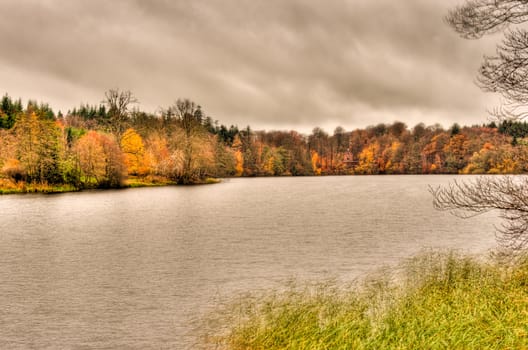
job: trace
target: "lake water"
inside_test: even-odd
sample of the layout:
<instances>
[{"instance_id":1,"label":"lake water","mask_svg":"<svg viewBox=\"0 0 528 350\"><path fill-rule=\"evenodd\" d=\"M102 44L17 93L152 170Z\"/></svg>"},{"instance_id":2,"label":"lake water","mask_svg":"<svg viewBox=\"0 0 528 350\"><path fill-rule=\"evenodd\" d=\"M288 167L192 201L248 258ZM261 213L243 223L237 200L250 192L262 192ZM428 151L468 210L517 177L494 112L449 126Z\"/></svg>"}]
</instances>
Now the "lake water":
<instances>
[{"instance_id":1,"label":"lake water","mask_svg":"<svg viewBox=\"0 0 528 350\"><path fill-rule=\"evenodd\" d=\"M186 349L197 341L192 325L194 320L219 300L248 291L279 286L290 278L305 280L335 278L348 281L385 264L392 264L424 248L459 248L473 252L484 252L495 245L493 224L498 222L492 215L463 220L433 209L428 185L447 184L453 176L357 176L353 177L320 177L229 179L219 184L203 186L146 188L47 195L13 195L0 197L0 349Z\"/></svg>"}]
</instances>

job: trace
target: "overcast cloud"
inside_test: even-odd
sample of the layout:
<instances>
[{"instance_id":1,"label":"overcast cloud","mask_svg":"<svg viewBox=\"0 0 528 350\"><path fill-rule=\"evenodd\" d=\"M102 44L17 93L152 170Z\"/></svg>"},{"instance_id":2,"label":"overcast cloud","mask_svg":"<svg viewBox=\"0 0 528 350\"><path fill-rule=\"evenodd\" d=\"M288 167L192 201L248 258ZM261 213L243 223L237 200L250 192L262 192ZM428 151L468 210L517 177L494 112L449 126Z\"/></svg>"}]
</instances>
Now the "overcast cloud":
<instances>
[{"instance_id":1,"label":"overcast cloud","mask_svg":"<svg viewBox=\"0 0 528 350\"><path fill-rule=\"evenodd\" d=\"M209 115L225 124L250 125L256 129L297 129L305 132L318 125L332 131L338 124L348 129L397 120L412 126L421 121L427 124L440 123L447 126L456 121L462 124L486 122L486 109L494 105L496 98L479 90L474 83L476 71L483 55L494 52L494 44L500 36L471 42L460 38L442 21L447 9L462 2L455 0L333 0L277 0L167 1L159 0L113 1L91 0L45 1L3 0L0 16L0 89L14 97L31 98L50 103L55 110L68 110L82 103L95 104L101 102L105 90L117 87L133 91L144 110L151 111L170 105L178 98L189 98L201 104Z\"/></svg>"}]
</instances>

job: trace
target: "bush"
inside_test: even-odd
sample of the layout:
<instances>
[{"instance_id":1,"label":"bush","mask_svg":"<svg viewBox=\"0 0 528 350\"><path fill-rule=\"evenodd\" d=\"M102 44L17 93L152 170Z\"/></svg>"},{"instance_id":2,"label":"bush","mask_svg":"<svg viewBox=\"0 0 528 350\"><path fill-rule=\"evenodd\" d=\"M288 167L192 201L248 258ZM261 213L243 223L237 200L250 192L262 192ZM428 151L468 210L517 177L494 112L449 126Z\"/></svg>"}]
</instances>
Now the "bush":
<instances>
[{"instance_id":1,"label":"bush","mask_svg":"<svg viewBox=\"0 0 528 350\"><path fill-rule=\"evenodd\" d=\"M2 173L7 177L16 182L22 181L22 180L26 178L26 172L24 168L17 159L8 159L5 163L2 169Z\"/></svg>"}]
</instances>

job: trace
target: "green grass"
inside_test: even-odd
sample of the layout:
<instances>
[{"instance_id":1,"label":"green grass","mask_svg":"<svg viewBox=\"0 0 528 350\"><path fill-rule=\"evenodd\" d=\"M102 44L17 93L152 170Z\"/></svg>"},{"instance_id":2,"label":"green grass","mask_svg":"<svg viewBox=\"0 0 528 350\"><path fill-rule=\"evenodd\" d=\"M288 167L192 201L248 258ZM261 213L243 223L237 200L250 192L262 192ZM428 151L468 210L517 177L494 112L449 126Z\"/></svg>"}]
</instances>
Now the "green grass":
<instances>
[{"instance_id":1,"label":"green grass","mask_svg":"<svg viewBox=\"0 0 528 350\"><path fill-rule=\"evenodd\" d=\"M408 260L401 266L391 272L380 273L357 285L344 287L333 283L290 287L280 292L270 292L245 298L220 310L210 318L204 343L206 348L227 349L457 349L528 349L528 263L522 259L513 264L501 264L495 261L483 261L451 252L437 253L429 252Z\"/></svg>"}]
</instances>

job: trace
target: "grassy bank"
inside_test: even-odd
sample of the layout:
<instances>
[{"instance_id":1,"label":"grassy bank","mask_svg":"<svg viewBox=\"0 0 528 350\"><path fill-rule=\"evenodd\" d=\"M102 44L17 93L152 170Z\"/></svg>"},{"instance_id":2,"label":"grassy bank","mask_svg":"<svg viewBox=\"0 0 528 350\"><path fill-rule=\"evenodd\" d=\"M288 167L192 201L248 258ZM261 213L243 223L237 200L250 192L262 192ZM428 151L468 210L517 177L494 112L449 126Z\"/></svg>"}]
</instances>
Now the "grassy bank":
<instances>
[{"instance_id":1,"label":"grassy bank","mask_svg":"<svg viewBox=\"0 0 528 350\"><path fill-rule=\"evenodd\" d=\"M389 273L381 273L359 285L345 287L330 283L302 287L295 286L281 292L271 292L247 298L240 302L220 310L209 321L214 329L205 336L206 347L221 349L450 349L528 349L528 262L523 260L507 265L492 261L485 262L455 253L427 253L406 261L403 265Z\"/></svg>"},{"instance_id":2,"label":"grassy bank","mask_svg":"<svg viewBox=\"0 0 528 350\"><path fill-rule=\"evenodd\" d=\"M16 183L5 179L0 179L0 195L4 194L37 193L61 193L66 192L79 191L75 187L65 184L61 185L39 184L32 183L32 184L21 182Z\"/></svg>"},{"instance_id":3,"label":"grassy bank","mask_svg":"<svg viewBox=\"0 0 528 350\"><path fill-rule=\"evenodd\" d=\"M16 182L6 179L0 179L0 195L5 194L41 193L59 193L80 191L80 189L68 184L56 185L34 183ZM149 177L143 178L131 177L123 184L122 188L152 187L177 185L176 182L160 177ZM192 185L213 184L221 182L221 179L209 178L206 178L198 182ZM88 188L86 189L93 189L98 187Z\"/></svg>"}]
</instances>

